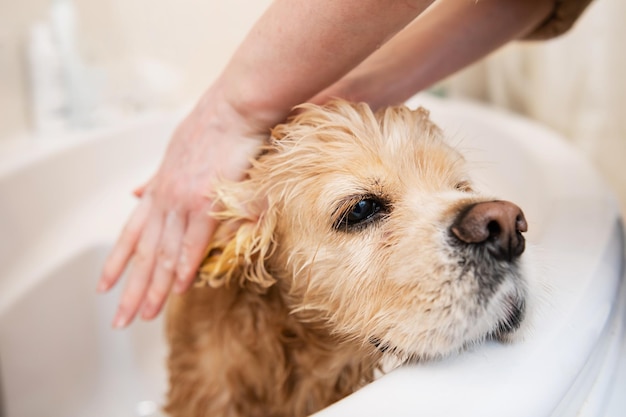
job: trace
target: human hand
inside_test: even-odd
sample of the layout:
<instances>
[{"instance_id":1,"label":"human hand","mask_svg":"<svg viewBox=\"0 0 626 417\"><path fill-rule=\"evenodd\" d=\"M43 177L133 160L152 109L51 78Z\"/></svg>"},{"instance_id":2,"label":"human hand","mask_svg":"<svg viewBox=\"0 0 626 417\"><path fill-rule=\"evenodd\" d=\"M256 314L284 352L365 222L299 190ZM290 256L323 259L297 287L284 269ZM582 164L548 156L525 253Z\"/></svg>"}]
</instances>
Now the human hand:
<instances>
[{"instance_id":1,"label":"human hand","mask_svg":"<svg viewBox=\"0 0 626 417\"><path fill-rule=\"evenodd\" d=\"M108 291L120 278L125 269L129 267L127 282L113 323L113 327L125 327L131 322L141 308L141 318L152 319L159 313L172 287L174 292L181 293L188 288L194 277L216 225L216 221L210 217L212 191L216 179L239 180L255 155L267 134L259 123L255 126L225 102L208 93L186 119L179 125L170 142L160 167L148 183L133 192L140 200L133 212L105 263L98 287L99 292Z\"/></svg>"}]
</instances>

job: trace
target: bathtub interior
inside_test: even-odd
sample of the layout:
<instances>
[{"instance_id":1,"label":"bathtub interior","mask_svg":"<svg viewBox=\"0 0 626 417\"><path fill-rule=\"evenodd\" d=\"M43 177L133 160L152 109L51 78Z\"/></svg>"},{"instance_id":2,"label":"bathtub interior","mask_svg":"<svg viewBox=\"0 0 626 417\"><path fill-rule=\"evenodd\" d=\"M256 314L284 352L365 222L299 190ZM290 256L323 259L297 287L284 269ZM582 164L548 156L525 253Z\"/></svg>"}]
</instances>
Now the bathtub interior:
<instances>
[{"instance_id":1,"label":"bathtub interior","mask_svg":"<svg viewBox=\"0 0 626 417\"><path fill-rule=\"evenodd\" d=\"M168 116L85 137L34 145L18 163L0 163L0 305L0 366L5 416L56 416L81 415L106 416L157 416L166 384L162 322L138 323L122 332L109 328L119 295L96 296L95 285L102 261L134 204L130 191L154 170L178 116ZM421 96L411 104L425 104L455 146L462 150L472 165L475 181L496 196L516 202L523 208L530 226L527 237L538 268L533 273L549 283L551 290L526 340L513 344L488 343L448 360L398 369L320 414L325 415L412 415L419 410L430 415L576 415L594 387L599 368L613 365L599 359L619 349L613 342L602 344L603 336L610 333L618 338L624 328L615 302L622 276L623 244L615 200L588 164L549 132L517 118L466 103L437 100ZM576 377L586 372L590 376L581 383ZM582 386L572 395L572 386ZM598 366L588 365L597 357Z\"/></svg>"},{"instance_id":2,"label":"bathtub interior","mask_svg":"<svg viewBox=\"0 0 626 417\"><path fill-rule=\"evenodd\" d=\"M157 164L178 117L169 115L82 137L51 138L46 142L33 142L4 161L0 157L0 277L0 378L3 394L1 416L40 416L63 417L76 415L109 416L159 416L166 384L164 363L166 348L163 340L162 319L147 323L139 322L126 331L113 331L110 325L122 287L105 296L95 294L95 284L104 260L134 203L132 188L146 180Z\"/></svg>"},{"instance_id":3,"label":"bathtub interior","mask_svg":"<svg viewBox=\"0 0 626 417\"><path fill-rule=\"evenodd\" d=\"M93 288L94 282L109 246L96 246L85 250L54 270L4 314L0 319L2 371L4 383L5 412L7 416L156 416L165 388L165 376L162 364L165 356L165 344L162 339L161 321L135 324L129 331L117 332L111 330L110 321L116 306L107 298L97 296Z\"/></svg>"}]
</instances>

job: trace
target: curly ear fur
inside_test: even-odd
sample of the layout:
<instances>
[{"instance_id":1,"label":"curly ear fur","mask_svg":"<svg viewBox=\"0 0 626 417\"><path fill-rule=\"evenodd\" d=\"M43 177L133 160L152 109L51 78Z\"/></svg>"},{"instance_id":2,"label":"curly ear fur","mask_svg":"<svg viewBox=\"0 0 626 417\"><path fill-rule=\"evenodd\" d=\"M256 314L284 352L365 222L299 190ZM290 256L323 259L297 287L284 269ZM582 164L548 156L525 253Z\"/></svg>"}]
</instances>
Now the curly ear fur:
<instances>
[{"instance_id":1,"label":"curly ear fur","mask_svg":"<svg viewBox=\"0 0 626 417\"><path fill-rule=\"evenodd\" d=\"M271 255L274 247L273 235L275 224L275 216L267 210L262 198L254 190L250 180L246 180L240 183L224 183L218 188L215 203L222 208L211 214L220 222L220 226L206 252L205 258L198 272L197 283L201 285L208 285L214 288L228 285L234 280L236 285L261 292L274 284L275 280L267 270L265 264L266 259Z\"/></svg>"}]
</instances>

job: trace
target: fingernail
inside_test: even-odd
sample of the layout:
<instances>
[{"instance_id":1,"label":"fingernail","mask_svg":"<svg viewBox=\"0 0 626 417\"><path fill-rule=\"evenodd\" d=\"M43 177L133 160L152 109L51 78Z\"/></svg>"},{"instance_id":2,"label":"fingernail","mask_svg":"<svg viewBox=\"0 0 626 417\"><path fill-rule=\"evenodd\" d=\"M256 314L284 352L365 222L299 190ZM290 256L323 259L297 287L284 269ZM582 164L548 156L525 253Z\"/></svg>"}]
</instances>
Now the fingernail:
<instances>
[{"instance_id":1,"label":"fingernail","mask_svg":"<svg viewBox=\"0 0 626 417\"><path fill-rule=\"evenodd\" d=\"M128 320L126 316L120 311L119 311L116 316L112 324L113 328L119 329L124 327L128 324L127 322Z\"/></svg>"},{"instance_id":2,"label":"fingernail","mask_svg":"<svg viewBox=\"0 0 626 417\"><path fill-rule=\"evenodd\" d=\"M108 289L108 285L106 282L102 281L101 280L98 284L96 291L100 293L106 292Z\"/></svg>"},{"instance_id":3,"label":"fingernail","mask_svg":"<svg viewBox=\"0 0 626 417\"><path fill-rule=\"evenodd\" d=\"M141 314L142 319L147 320L151 319L154 317L155 313L155 307L153 304L149 303L147 304L146 304L142 310L142 316Z\"/></svg>"}]
</instances>

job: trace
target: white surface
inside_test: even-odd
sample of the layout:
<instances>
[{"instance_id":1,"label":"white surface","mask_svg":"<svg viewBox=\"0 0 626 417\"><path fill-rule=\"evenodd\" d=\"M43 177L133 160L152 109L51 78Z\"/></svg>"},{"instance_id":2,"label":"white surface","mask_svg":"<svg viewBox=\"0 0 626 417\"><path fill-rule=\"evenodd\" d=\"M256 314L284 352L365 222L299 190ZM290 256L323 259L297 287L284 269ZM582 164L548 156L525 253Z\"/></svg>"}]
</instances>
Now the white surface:
<instances>
[{"instance_id":1,"label":"white surface","mask_svg":"<svg viewBox=\"0 0 626 417\"><path fill-rule=\"evenodd\" d=\"M127 331L113 331L110 326L119 295L98 296L95 291L96 281L105 255L121 228L134 203L131 193L133 187L144 182L155 168L174 124L173 117L162 120L143 120L134 125L84 137L54 138L23 144L0 156L0 375L5 413L2 417L139 416L157 416L167 381L164 370L165 345L162 339L161 321L135 324Z\"/></svg>"},{"instance_id":2,"label":"white surface","mask_svg":"<svg viewBox=\"0 0 626 417\"><path fill-rule=\"evenodd\" d=\"M548 132L518 118L473 105L427 99L433 117L475 164L477 178L499 196L517 202L525 211L530 227L528 242L540 246L541 277L550 282L553 291L525 341L511 345L487 344L448 360L398 369L319 414L374 416L544 416L555 415L616 416L626 413L620 394L625 392L624 374L615 375L618 356L624 356L622 341L624 324L617 298L623 252L616 205L610 193L581 157ZM82 138L34 143L0 156L0 367L6 417L39 416L154 416L165 386L163 367L164 349L159 322L137 325L123 332L109 330L118 295L95 296L95 283L104 254L111 245L134 203L129 192L154 170L176 119L149 120ZM611 389L618 393L609 401Z\"/></svg>"}]
</instances>

